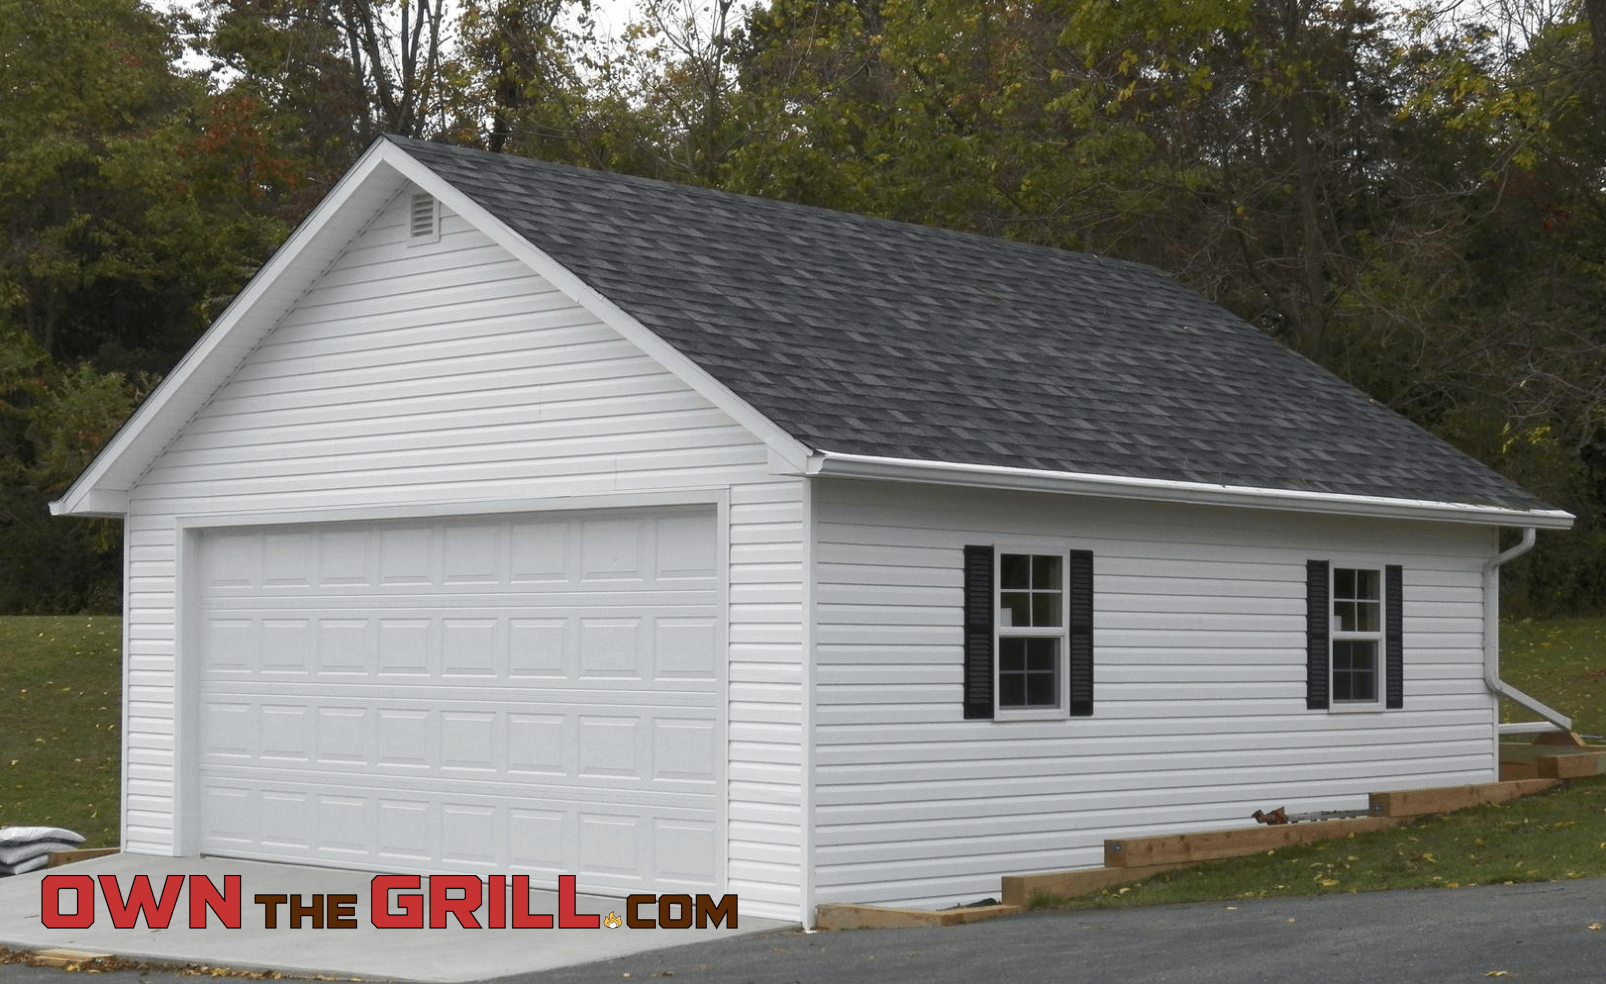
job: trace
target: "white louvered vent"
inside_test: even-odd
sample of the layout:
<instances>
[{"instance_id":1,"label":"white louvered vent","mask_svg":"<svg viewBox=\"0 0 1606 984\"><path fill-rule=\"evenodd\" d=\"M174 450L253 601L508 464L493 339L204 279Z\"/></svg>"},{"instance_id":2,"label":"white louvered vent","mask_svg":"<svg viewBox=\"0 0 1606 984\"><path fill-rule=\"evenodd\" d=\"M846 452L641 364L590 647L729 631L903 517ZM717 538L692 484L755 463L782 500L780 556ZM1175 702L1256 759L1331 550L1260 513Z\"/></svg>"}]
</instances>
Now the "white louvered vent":
<instances>
[{"instance_id":1,"label":"white louvered vent","mask_svg":"<svg viewBox=\"0 0 1606 984\"><path fill-rule=\"evenodd\" d=\"M438 220L437 201L428 193L417 193L412 196L410 205L409 222L410 237L414 240L435 240L438 236Z\"/></svg>"}]
</instances>

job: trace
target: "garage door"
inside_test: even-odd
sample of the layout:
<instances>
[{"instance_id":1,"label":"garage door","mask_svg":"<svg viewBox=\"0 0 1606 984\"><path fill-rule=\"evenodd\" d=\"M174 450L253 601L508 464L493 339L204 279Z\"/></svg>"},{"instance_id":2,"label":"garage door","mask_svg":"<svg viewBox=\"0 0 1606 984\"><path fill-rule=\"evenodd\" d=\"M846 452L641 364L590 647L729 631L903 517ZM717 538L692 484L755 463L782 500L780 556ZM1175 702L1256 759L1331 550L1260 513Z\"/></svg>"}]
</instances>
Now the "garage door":
<instances>
[{"instance_id":1,"label":"garage door","mask_svg":"<svg viewBox=\"0 0 1606 984\"><path fill-rule=\"evenodd\" d=\"M201 533L199 802L203 853L378 869L529 873L554 886L559 875L578 874L582 891L713 889L721 878L724 726L721 703L715 521L709 509L220 530Z\"/></svg>"}]
</instances>

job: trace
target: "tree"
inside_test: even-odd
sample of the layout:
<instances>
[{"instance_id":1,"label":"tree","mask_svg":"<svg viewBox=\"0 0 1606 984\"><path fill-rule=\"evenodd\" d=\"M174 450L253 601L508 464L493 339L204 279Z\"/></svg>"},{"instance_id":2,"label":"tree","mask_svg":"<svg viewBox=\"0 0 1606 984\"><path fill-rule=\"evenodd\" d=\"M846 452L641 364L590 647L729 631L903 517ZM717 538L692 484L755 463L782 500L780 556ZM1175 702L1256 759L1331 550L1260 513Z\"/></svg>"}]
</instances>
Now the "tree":
<instances>
[{"instance_id":1,"label":"tree","mask_svg":"<svg viewBox=\"0 0 1606 984\"><path fill-rule=\"evenodd\" d=\"M216 90L232 98L250 100L262 106L281 146L297 149L299 158L340 172L381 132L426 138L446 130L455 67L446 55L452 26L447 20L444 0L206 0L203 21L192 28L194 46L212 57Z\"/></svg>"},{"instance_id":2,"label":"tree","mask_svg":"<svg viewBox=\"0 0 1606 984\"><path fill-rule=\"evenodd\" d=\"M168 24L132 0L72 0L46 5L0 0L0 39L9 91L0 103L0 321L22 325L53 360L66 363L89 358L105 369L164 372L211 318L211 299L230 296L284 233L284 226L252 208L235 207L241 190L235 182L239 142L220 139L219 119L197 120L195 112L204 94L197 83L170 68L176 49ZM260 171L245 176L253 191L273 179Z\"/></svg>"},{"instance_id":3,"label":"tree","mask_svg":"<svg viewBox=\"0 0 1606 984\"><path fill-rule=\"evenodd\" d=\"M506 152L552 160L603 166L612 163L596 123L603 79L583 77L604 67L592 61L595 39L589 0L468 0L461 22L464 51L454 138L479 144L496 153Z\"/></svg>"},{"instance_id":4,"label":"tree","mask_svg":"<svg viewBox=\"0 0 1606 984\"><path fill-rule=\"evenodd\" d=\"M0 612L17 613L80 611L116 611L120 602L121 532L118 524L105 520L59 520L49 516L47 503L60 495L128 416L149 388L151 379L132 380L121 373L102 374L85 362L66 372L55 369L49 358L26 333L0 326L0 535Z\"/></svg>"},{"instance_id":5,"label":"tree","mask_svg":"<svg viewBox=\"0 0 1606 984\"><path fill-rule=\"evenodd\" d=\"M104 525L51 522L45 509L128 414L154 377L175 362L283 235L284 225L256 207L261 195L278 181L271 155L207 101L201 84L173 69L175 26L132 0L65 0L50 4L0 1L0 281L0 399L4 400L0 452L0 567L5 568L0 604L11 610L83 606L105 596L121 569L118 536Z\"/></svg>"},{"instance_id":6,"label":"tree","mask_svg":"<svg viewBox=\"0 0 1606 984\"><path fill-rule=\"evenodd\" d=\"M341 30L324 5L304 0L212 0L201 9L205 19L189 23L190 44L212 58L209 116L216 118L214 132L230 142L240 136L269 150L297 180L275 183L265 191L273 199L266 206L293 221L310 208L346 169L374 133L372 100L367 85L350 60Z\"/></svg>"},{"instance_id":7,"label":"tree","mask_svg":"<svg viewBox=\"0 0 1606 984\"><path fill-rule=\"evenodd\" d=\"M1585 3L1475 8L1460 22L1421 22L1417 42L1429 52L1414 107L1466 141L1463 170L1474 186L1456 223L1443 225L1449 246L1437 267L1441 286L1411 328L1420 362L1400 393L1413 403L1434 409L1419 417L1496 467L1580 517L1570 536L1541 538L1539 548L1518 566L1512 599L1525 610L1542 614L1599 610L1606 604L1606 254L1606 187L1599 178L1606 155L1606 88ZM1400 284L1397 294L1423 293L1421 277Z\"/></svg>"},{"instance_id":8,"label":"tree","mask_svg":"<svg viewBox=\"0 0 1606 984\"><path fill-rule=\"evenodd\" d=\"M735 0L641 0L641 20L631 34L635 40L649 42L639 51L658 71L642 71L637 77L648 80L638 112L655 123L664 175L672 180L714 186L723 184L728 157L744 138L744 123L734 118L736 110L732 103L735 87L730 61L733 39Z\"/></svg>"}]
</instances>

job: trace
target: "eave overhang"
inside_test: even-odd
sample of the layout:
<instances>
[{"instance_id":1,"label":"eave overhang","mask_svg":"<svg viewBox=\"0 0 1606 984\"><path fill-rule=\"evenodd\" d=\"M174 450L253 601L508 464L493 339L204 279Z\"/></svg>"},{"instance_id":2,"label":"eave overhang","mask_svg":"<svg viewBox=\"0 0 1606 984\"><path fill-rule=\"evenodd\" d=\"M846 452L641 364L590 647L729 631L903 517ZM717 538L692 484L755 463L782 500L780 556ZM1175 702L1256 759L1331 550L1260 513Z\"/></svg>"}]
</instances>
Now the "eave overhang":
<instances>
[{"instance_id":1,"label":"eave overhang","mask_svg":"<svg viewBox=\"0 0 1606 984\"><path fill-rule=\"evenodd\" d=\"M1315 513L1333 515L1551 529L1571 529L1575 516L1562 510L1527 510L1501 506L1202 483L958 463L926 461L822 451L810 456L805 473L812 477L838 477L1143 500L1147 501Z\"/></svg>"}]
</instances>

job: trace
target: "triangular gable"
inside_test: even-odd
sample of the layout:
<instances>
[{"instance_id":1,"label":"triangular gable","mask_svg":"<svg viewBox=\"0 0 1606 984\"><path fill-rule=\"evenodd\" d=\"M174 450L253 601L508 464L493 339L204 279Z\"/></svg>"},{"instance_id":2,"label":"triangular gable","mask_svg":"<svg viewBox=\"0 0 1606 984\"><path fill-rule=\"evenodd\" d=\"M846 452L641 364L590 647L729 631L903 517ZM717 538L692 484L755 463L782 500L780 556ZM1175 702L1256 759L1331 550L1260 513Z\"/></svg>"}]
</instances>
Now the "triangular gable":
<instances>
[{"instance_id":1,"label":"triangular gable","mask_svg":"<svg viewBox=\"0 0 1606 984\"><path fill-rule=\"evenodd\" d=\"M809 451L672 347L391 141L377 140L268 261L57 502L51 502L52 514L113 517L127 513L127 492L254 349L393 197L409 184L427 192L656 361L766 444L775 470L802 473Z\"/></svg>"}]
</instances>

